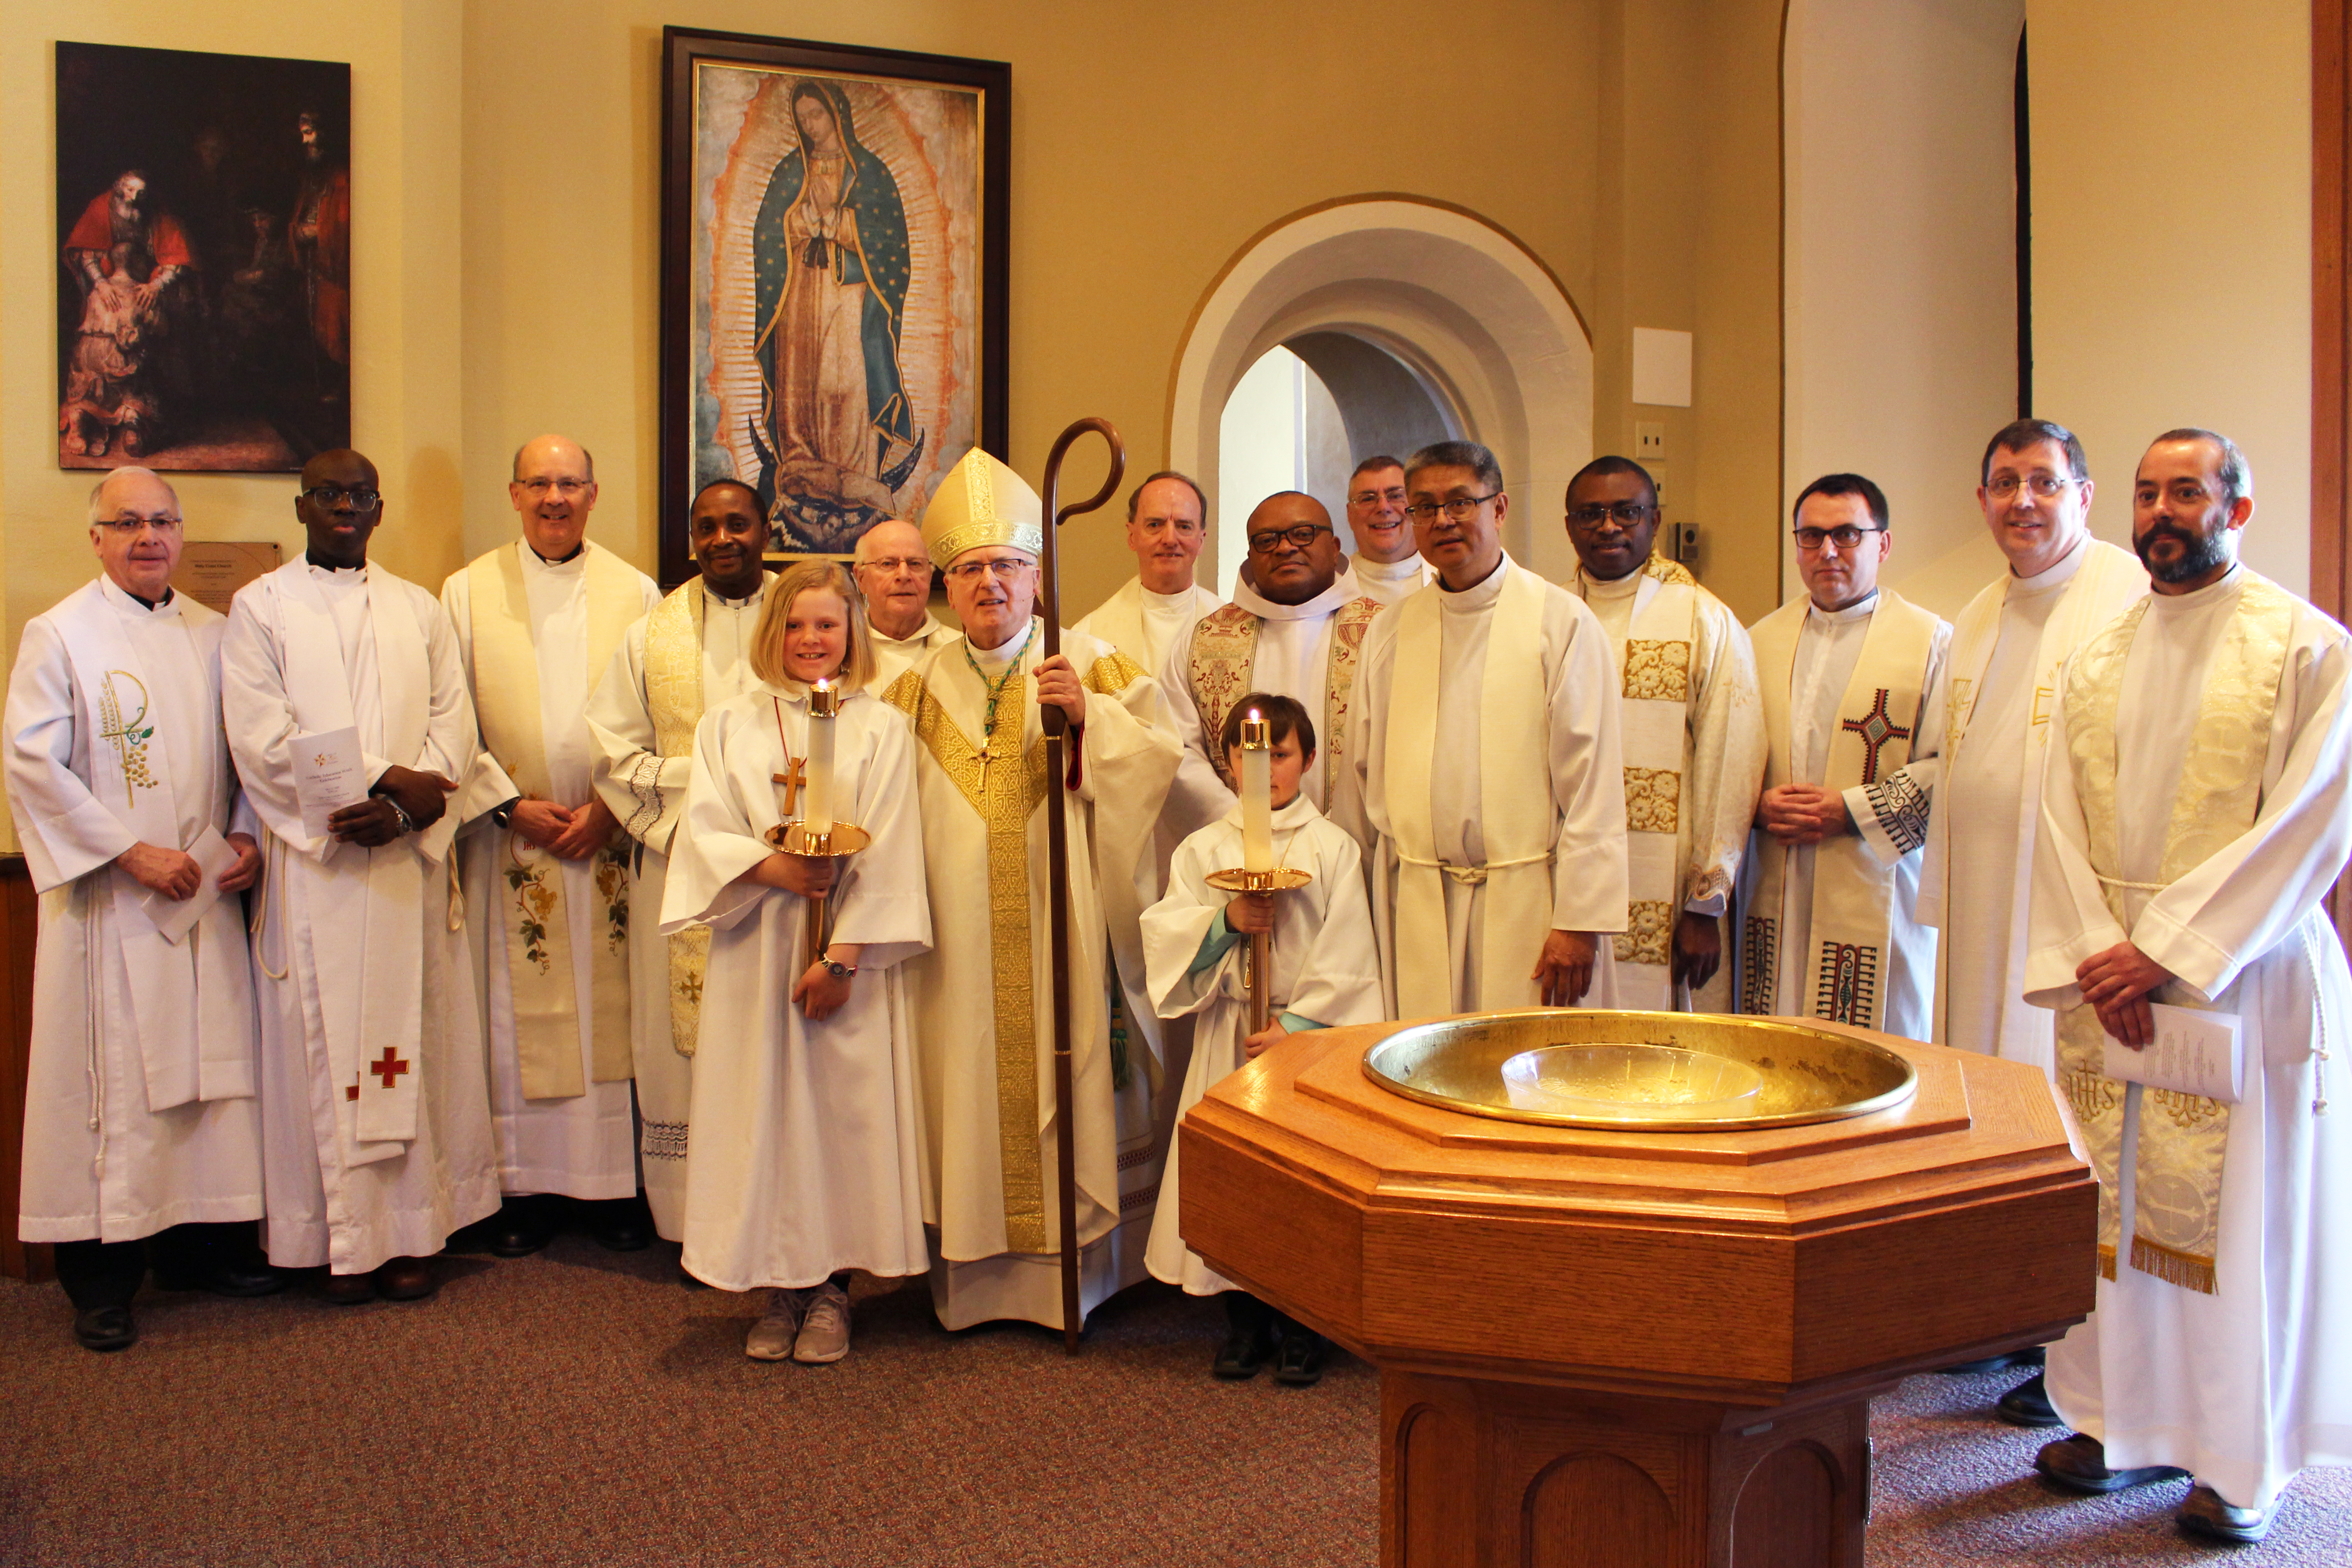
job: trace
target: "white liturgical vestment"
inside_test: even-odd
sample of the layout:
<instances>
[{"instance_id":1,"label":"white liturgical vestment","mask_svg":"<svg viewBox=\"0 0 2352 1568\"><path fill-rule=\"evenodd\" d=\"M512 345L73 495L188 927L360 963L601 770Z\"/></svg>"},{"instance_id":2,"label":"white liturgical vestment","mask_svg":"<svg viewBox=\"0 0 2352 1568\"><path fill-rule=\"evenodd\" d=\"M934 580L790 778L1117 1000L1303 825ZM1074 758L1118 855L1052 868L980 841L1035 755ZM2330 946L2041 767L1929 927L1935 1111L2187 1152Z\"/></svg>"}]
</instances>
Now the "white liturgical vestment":
<instances>
[{"instance_id":1,"label":"white liturgical vestment","mask_svg":"<svg viewBox=\"0 0 2352 1568\"><path fill-rule=\"evenodd\" d=\"M1921 872L1919 918L1939 929L1936 1042L2054 1069L2052 1015L2025 1003L2023 993L2031 872L2039 822L2042 765L2059 669L2068 655L2147 591L2147 574L2135 554L2086 536L2059 563L2029 579L2005 574L1977 595L1956 623L1948 685L1945 787L1937 792Z\"/></svg>"},{"instance_id":2,"label":"white liturgical vestment","mask_svg":"<svg viewBox=\"0 0 2352 1568\"><path fill-rule=\"evenodd\" d=\"M492 1109L504 1192L556 1194L589 1200L628 1198L638 1191L631 1079L625 1074L598 1082L592 1031L598 1019L593 988L598 966L613 966L625 988L629 954L614 952L607 934L615 905L626 930L627 894L621 856L601 852L573 861L536 856L533 868L553 869L559 881L576 1015L562 1048L578 1051L580 1094L527 1096L520 1063L517 1005L509 947L520 940L508 907L527 890L514 889L508 872L517 866L513 828L499 826L485 809L510 797L520 784L499 777L480 814L464 826L458 844L461 879L468 908L468 945L486 1023ZM593 773L597 749L586 715L589 695L614 657L597 647L592 612L592 558L602 548L589 542L566 561L550 562L520 542L500 548L519 561L539 700L537 714L551 798L569 807L597 799ZM480 683L505 679L495 654L476 648L475 572L469 567L446 578L441 595L480 711ZM661 597L652 580L607 553L606 562L633 590L631 620L651 610ZM509 759L485 754L485 770Z\"/></svg>"},{"instance_id":3,"label":"white liturgical vestment","mask_svg":"<svg viewBox=\"0 0 2352 1568\"><path fill-rule=\"evenodd\" d=\"M645 619L630 626L588 705L597 791L636 847L630 857L630 1000L641 1177L658 1235L682 1242L688 1169L693 1056L709 932L660 933L667 869L692 773L692 736L705 711L754 687L750 648L772 573L763 574L761 590L739 602L706 592L698 576L677 588Z\"/></svg>"},{"instance_id":4,"label":"white liturgical vestment","mask_svg":"<svg viewBox=\"0 0 2352 1568\"><path fill-rule=\"evenodd\" d=\"M152 609L102 576L26 624L9 683L5 717L8 800L39 904L18 1232L25 1241L132 1240L180 1223L248 1220L262 1215L259 1104L256 1098L254 1003L239 897L220 897L177 942L155 929L140 883L111 862L137 843L186 849L205 832L257 831L240 803L219 721L222 616L178 593Z\"/></svg>"},{"instance_id":5,"label":"white liturgical vestment","mask_svg":"<svg viewBox=\"0 0 2352 1568\"><path fill-rule=\"evenodd\" d=\"M1435 573L1417 552L1394 563L1378 563L1358 553L1350 557L1347 568L1355 580L1357 592L1362 596L1372 598L1385 606L1395 603L1435 580Z\"/></svg>"},{"instance_id":6,"label":"white liturgical vestment","mask_svg":"<svg viewBox=\"0 0 2352 1568\"><path fill-rule=\"evenodd\" d=\"M869 629L869 638L877 668L869 689L877 693L887 689L893 681L922 658L930 649L946 646L961 639L959 629L942 623L927 610L921 627L904 639L889 637L877 629Z\"/></svg>"},{"instance_id":7,"label":"white liturgical vestment","mask_svg":"<svg viewBox=\"0 0 2352 1568\"><path fill-rule=\"evenodd\" d=\"M447 861L457 824L454 808L430 827L374 849L305 833L292 761L299 737L356 728L371 781L394 763L459 781L473 760L478 732L452 628L432 595L376 565L332 572L301 557L247 585L236 595L223 647L223 705L229 742L247 796L267 828L268 869L252 950L259 1015L268 1257L278 1268L329 1266L334 1274L367 1273L394 1256L430 1257L453 1231L498 1210L499 1192L479 1022Z\"/></svg>"},{"instance_id":8,"label":"white liturgical vestment","mask_svg":"<svg viewBox=\"0 0 2352 1568\"><path fill-rule=\"evenodd\" d=\"M2239 1507L2266 1508L2300 1467L2352 1463L2352 1260L2342 1199L2352 1188L2344 1044L2352 1029L2352 979L2323 901L2352 851L2352 641L2338 624L2240 566L2213 585L2179 596L2154 595L2080 648L2065 667L2053 718L2033 867L2027 1000L2060 1009L2060 1079L2103 1179L2103 1277L2093 1315L2050 1351L2046 1388L2063 1419L2105 1444L2108 1467L2180 1466ZM2077 965L2126 940L2174 975L2150 1000L2232 1014L2242 1025L2244 1090L2237 1104L2122 1085L2101 1076L2096 1016L2080 1005Z\"/></svg>"},{"instance_id":9,"label":"white liturgical vestment","mask_svg":"<svg viewBox=\"0 0 2352 1568\"><path fill-rule=\"evenodd\" d=\"M1439 583L1380 614L1366 634L1353 701L1349 745L1363 824L1348 825L1368 849L1387 1016L1404 1018L1537 1005L1542 998L1533 975L1550 930L1614 934L1627 927L1629 891L1619 696L1607 637L1582 601L1505 558L1486 580L1457 593ZM1615 1006L1612 942L1601 940L1584 1006Z\"/></svg>"},{"instance_id":10,"label":"white liturgical vestment","mask_svg":"<svg viewBox=\"0 0 2352 1568\"><path fill-rule=\"evenodd\" d=\"M1163 595L1144 588L1139 577L1131 579L1071 628L1112 645L1147 672L1160 672L1168 648L1183 638L1201 616L1218 609L1223 602L1211 591L1193 584L1179 593Z\"/></svg>"}]
</instances>

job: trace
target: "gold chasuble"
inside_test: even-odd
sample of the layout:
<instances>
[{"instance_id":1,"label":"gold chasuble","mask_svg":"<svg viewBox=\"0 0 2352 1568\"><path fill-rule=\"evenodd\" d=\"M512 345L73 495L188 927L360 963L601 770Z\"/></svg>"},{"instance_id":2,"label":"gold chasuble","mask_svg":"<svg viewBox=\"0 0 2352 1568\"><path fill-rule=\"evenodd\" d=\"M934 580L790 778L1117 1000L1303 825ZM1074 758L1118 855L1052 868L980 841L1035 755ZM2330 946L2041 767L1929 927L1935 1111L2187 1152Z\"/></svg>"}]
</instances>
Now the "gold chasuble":
<instances>
[{"instance_id":1,"label":"gold chasuble","mask_svg":"<svg viewBox=\"0 0 2352 1568\"><path fill-rule=\"evenodd\" d=\"M1239 605L1225 604L1195 622L1190 645L1189 673L1211 764L1226 787L1238 794L1239 787L1217 739L1234 702L1255 689L1253 673L1262 619ZM1327 782L1339 779L1343 762L1347 714L1364 633L1383 605L1376 600L1359 596L1333 612L1322 713L1317 731Z\"/></svg>"},{"instance_id":2,"label":"gold chasuble","mask_svg":"<svg viewBox=\"0 0 2352 1568\"><path fill-rule=\"evenodd\" d=\"M647 709L655 729L655 752L661 758L689 756L703 710L702 646L706 600L702 578L697 575L666 596L646 619L645 660ZM709 926L695 925L670 935L667 940L672 1048L689 1058L695 1055L702 987L712 938Z\"/></svg>"},{"instance_id":3,"label":"gold chasuble","mask_svg":"<svg viewBox=\"0 0 2352 1568\"><path fill-rule=\"evenodd\" d=\"M2144 597L2081 647L2068 669L2062 697L2071 769L2086 830L2088 856L2108 910L2126 931L2135 924L2124 907L2126 891L2157 892L2210 858L2252 827L2259 811L2275 703L2294 624L2294 600L2273 584L2248 573L2238 608L2210 663L2165 839L2158 884L2122 880L2118 843L2116 724L2127 656L2151 601ZM2137 1120L2132 1267L2172 1284L2213 1293L2224 1156L2231 1109L2209 1098L2147 1087ZM2057 1033L2058 1077L2090 1150L2099 1182L2100 1259L2104 1275L2114 1279L2120 1238L2120 1166L2127 1087L2103 1075L2105 1032L2094 1009L2085 1003L2061 1011Z\"/></svg>"},{"instance_id":4,"label":"gold chasuble","mask_svg":"<svg viewBox=\"0 0 2352 1568\"><path fill-rule=\"evenodd\" d=\"M1847 832L1807 847L1790 847L1759 834L1754 858L1758 876L1741 935L1741 1013L1811 1016L1877 1029L1885 1027L1884 980L1891 952L1896 866L1880 861L1860 837ZM1906 721L1917 713L1940 622L1934 616L1883 588L1841 703L1822 784L1838 793L1858 786L1874 792L1910 760L1913 735ZM1766 791L1793 781L1791 691L1800 638L1810 613L1810 601L1800 598L1750 628L1770 746L1763 783ZM1811 997L1780 995L1780 909L1790 856L1808 849L1815 856L1808 973L1813 977Z\"/></svg>"},{"instance_id":5,"label":"gold chasuble","mask_svg":"<svg viewBox=\"0 0 2352 1568\"><path fill-rule=\"evenodd\" d=\"M501 871L509 894L499 913L512 994L522 1093L526 1100L572 1099L583 1093L574 971L557 859L509 828ZM483 746L527 797L551 798L543 734L538 662L518 543L479 556L467 566L474 692ZM609 664L629 626L645 613L638 575L616 556L585 543L589 687ZM614 1082L633 1077L625 962L611 962L592 967L591 1047L595 1082ZM616 851L600 851L593 883L606 903L605 942L615 959L625 953L627 903L626 863Z\"/></svg>"}]
</instances>

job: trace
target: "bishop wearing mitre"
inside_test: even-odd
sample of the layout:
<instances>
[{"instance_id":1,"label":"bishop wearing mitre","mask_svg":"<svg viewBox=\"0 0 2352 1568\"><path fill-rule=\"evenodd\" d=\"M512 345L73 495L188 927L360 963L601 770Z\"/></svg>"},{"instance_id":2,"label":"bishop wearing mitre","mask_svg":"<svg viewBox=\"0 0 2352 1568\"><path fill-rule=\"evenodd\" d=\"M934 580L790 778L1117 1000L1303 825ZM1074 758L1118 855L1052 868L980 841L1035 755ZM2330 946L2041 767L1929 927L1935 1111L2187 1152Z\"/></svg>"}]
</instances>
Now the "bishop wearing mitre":
<instances>
[{"instance_id":1,"label":"bishop wearing mitre","mask_svg":"<svg viewBox=\"0 0 2352 1568\"><path fill-rule=\"evenodd\" d=\"M355 451L331 450L306 463L296 509L309 539L306 553L238 591L221 650L224 722L244 791L267 829L265 879L252 943L260 1025L259 1074L268 1258L280 1268L328 1266L330 1300L420 1300L436 1286L428 1261L452 1231L497 1211L499 1185L472 975L451 906L447 860L457 822L447 800L476 754L476 724L453 630L434 596L367 559L384 506L374 466Z\"/></svg>"},{"instance_id":2,"label":"bishop wearing mitre","mask_svg":"<svg viewBox=\"0 0 2352 1568\"><path fill-rule=\"evenodd\" d=\"M1118 1263L1104 1242L1120 1219L1104 948L1112 922L1137 926L1136 876L1175 771L1178 752L1157 684L1131 660L1093 637L1065 632L1062 655L1046 660L1034 606L1045 523L1040 498L1003 463L975 448L945 478L926 510L921 530L964 636L925 655L883 693L914 727L934 949L910 963L929 1154L935 1311L949 1329L1008 1317L1061 1328L1055 1116L1074 1117L1082 1313L1115 1289ZM1057 891L1047 882L1047 783L1040 704L1060 706L1072 724L1067 778L1069 885ZM1055 995L1047 900L1066 897L1075 1105L1056 1106L1052 1065Z\"/></svg>"},{"instance_id":3,"label":"bishop wearing mitre","mask_svg":"<svg viewBox=\"0 0 2352 1568\"><path fill-rule=\"evenodd\" d=\"M1500 542L1509 500L1494 454L1474 442L1442 442L1413 454L1406 471L1416 543L1439 580L1380 614L1364 637L1349 743L1361 820L1349 825L1367 847L1388 1015L1406 1018L1540 1005L1615 1005L1611 936L1626 929L1629 898L1620 700L1607 636L1583 602L1512 562ZM1352 808L1348 792L1333 792L1343 814Z\"/></svg>"},{"instance_id":4,"label":"bishop wearing mitre","mask_svg":"<svg viewBox=\"0 0 2352 1568\"><path fill-rule=\"evenodd\" d=\"M737 479L718 479L701 489L689 506L688 542L698 571L626 631L588 705L595 788L628 839L630 1015L642 1180L656 1229L666 1240L683 1241L692 1080L711 928L698 921L666 936L659 931L668 869L691 776L695 731L703 713L759 684L752 664L753 636L773 574L762 566L772 530L755 491Z\"/></svg>"},{"instance_id":5,"label":"bishop wearing mitre","mask_svg":"<svg viewBox=\"0 0 2352 1568\"><path fill-rule=\"evenodd\" d=\"M489 1244L501 1257L527 1254L545 1243L557 1217L550 1196L589 1200L588 1227L607 1247L625 1250L650 1240L638 1208L630 1000L629 890L616 815L596 793L587 703L630 627L655 608L661 595L646 574L584 537L597 492L590 454L564 437L543 436L517 452L508 494L520 519L520 538L480 556L446 581L442 592L481 727L481 760L463 799L459 864L490 1068L490 1091L506 1203Z\"/></svg>"}]
</instances>

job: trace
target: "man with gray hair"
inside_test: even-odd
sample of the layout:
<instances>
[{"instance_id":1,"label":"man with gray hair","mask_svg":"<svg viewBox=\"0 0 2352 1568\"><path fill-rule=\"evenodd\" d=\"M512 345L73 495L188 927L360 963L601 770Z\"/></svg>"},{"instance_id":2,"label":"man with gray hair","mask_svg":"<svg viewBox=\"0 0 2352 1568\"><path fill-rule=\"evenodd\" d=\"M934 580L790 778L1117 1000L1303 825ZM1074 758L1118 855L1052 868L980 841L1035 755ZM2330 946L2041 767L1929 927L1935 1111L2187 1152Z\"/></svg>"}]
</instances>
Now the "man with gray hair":
<instances>
[{"instance_id":1,"label":"man with gray hair","mask_svg":"<svg viewBox=\"0 0 2352 1568\"><path fill-rule=\"evenodd\" d=\"M929 610L933 570L919 528L904 519L890 517L877 522L858 538L851 573L866 600L877 672L871 689L881 691L932 648L954 641L960 633L938 620Z\"/></svg>"},{"instance_id":2,"label":"man with gray hair","mask_svg":"<svg viewBox=\"0 0 2352 1568\"><path fill-rule=\"evenodd\" d=\"M279 1289L283 1279L258 1260L238 1225L263 1215L254 1004L240 900L262 868L252 818L239 794L220 721L220 654L226 619L169 586L184 542L181 507L171 487L149 469L129 466L112 471L90 494L89 535L101 574L26 626L5 702L8 805L39 901L19 1225L23 1240L55 1244L58 1273L76 1312L75 1337L91 1351L121 1350L135 1340L131 1304L152 1261L162 1284L252 1297Z\"/></svg>"}]
</instances>

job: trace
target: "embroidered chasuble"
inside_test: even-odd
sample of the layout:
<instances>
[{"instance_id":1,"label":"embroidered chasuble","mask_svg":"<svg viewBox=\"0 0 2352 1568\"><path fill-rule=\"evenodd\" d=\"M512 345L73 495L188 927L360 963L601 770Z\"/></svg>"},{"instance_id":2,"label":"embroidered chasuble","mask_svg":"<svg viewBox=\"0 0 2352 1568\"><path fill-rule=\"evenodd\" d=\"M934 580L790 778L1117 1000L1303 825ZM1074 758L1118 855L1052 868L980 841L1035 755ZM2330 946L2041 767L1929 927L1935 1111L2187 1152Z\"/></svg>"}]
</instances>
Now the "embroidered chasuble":
<instances>
[{"instance_id":1,"label":"embroidered chasuble","mask_svg":"<svg viewBox=\"0 0 2352 1568\"><path fill-rule=\"evenodd\" d=\"M882 694L913 726L934 946L907 965L923 1082L929 1177L926 1217L937 1226L934 1303L948 1327L1009 1316L1060 1326L1050 957L1046 899L1045 752L1034 693L1043 640L1034 622L1026 640L985 654L959 640L929 653ZM1136 879L1177 762L1156 684L1130 660L1098 640L1066 632L1062 646L1087 692L1087 719L1075 743L1068 805L1070 973L1079 1239L1087 1249L1081 1310L1115 1289L1114 1261L1097 1245L1120 1220L1108 1000L1109 922L1137 921ZM986 724L991 690L998 697L994 732Z\"/></svg>"},{"instance_id":2,"label":"embroidered chasuble","mask_svg":"<svg viewBox=\"0 0 2352 1568\"><path fill-rule=\"evenodd\" d=\"M566 901L564 863L508 827L498 844L497 886L486 890L484 919L497 922L511 1003L522 1100L568 1099L585 1093L585 1081L614 1082L631 1078L627 952L628 914L625 856L611 847L593 857L586 892L600 905L591 941L603 951L575 955L573 921ZM468 601L469 672L485 751L522 795L576 805L586 792L559 789L551 770L541 694L542 676L520 542L479 556L464 573ZM586 658L577 686L583 693L604 673L628 626L647 613L647 579L606 550L583 542ZM591 1016L581 1016L577 964L586 963ZM585 1030L592 1068L583 1079L581 1041Z\"/></svg>"},{"instance_id":3,"label":"embroidered chasuble","mask_svg":"<svg viewBox=\"0 0 2352 1568\"><path fill-rule=\"evenodd\" d=\"M1752 649L1734 615L1679 563L1653 554L1643 569L1613 582L1597 582L1580 570L1572 585L1606 630L1620 682L1631 902L1627 930L1612 938L1620 1006L1668 1011L1695 1000L1672 982L1673 940L1682 912L1716 917L1727 913L1764 768L1764 728ZM1731 963L1727 962L1696 1001L1700 1010L1729 1010Z\"/></svg>"},{"instance_id":4,"label":"embroidered chasuble","mask_svg":"<svg viewBox=\"0 0 2352 1568\"><path fill-rule=\"evenodd\" d=\"M1920 920L1938 928L1936 1043L2023 1060L2055 1073L2052 1014L2023 1000L2032 866L2040 821L2045 750L2061 665L2077 647L2147 591L2147 574L2132 552L2085 536L2061 562L2032 579L2004 574L1973 598L1955 623L1946 709L1945 775L1933 805L1920 873Z\"/></svg>"},{"instance_id":5,"label":"embroidered chasuble","mask_svg":"<svg viewBox=\"0 0 2352 1568\"><path fill-rule=\"evenodd\" d=\"M1763 788L1795 781L1823 784L1842 794L1857 831L1789 847L1758 828L1751 846L1738 950L1741 1012L1818 1017L1924 1038L1929 1028L1935 935L1916 923L1915 909L1918 858L1936 780L1941 695L1937 683L1949 631L1943 622L1887 589L1842 611L1823 611L1801 598L1752 627L1769 747Z\"/></svg>"},{"instance_id":6,"label":"embroidered chasuble","mask_svg":"<svg viewBox=\"0 0 2352 1568\"><path fill-rule=\"evenodd\" d=\"M2085 642L2063 668L2056 698L2034 863L2026 1000L2058 1010L2058 1078L2100 1180L2101 1278L2095 1313L2050 1352L2047 1386L2063 1419L2105 1442L2109 1466L2180 1465L2239 1506L2265 1507L2303 1465L2352 1463L2352 1260L2334 1196L2352 1190L2352 1146L2345 1140L2344 1042L2352 1027L2352 980L2324 902L2352 849L2352 642L2338 624L2252 572L2237 566L2216 584L2179 595L2148 595ZM2242 1096L2229 1105L2106 1079L2099 1026L2074 978L2083 962L2127 940L2172 975L2149 999L2237 1017L2245 1058Z\"/></svg>"}]
</instances>

